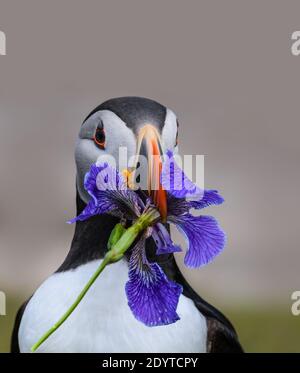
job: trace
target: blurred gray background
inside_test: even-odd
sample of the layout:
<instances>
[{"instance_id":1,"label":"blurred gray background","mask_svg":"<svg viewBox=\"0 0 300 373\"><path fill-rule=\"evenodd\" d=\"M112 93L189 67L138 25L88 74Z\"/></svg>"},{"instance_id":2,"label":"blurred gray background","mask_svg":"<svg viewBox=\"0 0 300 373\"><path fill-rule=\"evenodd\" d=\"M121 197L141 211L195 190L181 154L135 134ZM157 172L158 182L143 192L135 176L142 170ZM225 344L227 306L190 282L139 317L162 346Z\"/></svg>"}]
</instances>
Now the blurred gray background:
<instances>
[{"instance_id":1,"label":"blurred gray background","mask_svg":"<svg viewBox=\"0 0 300 373\"><path fill-rule=\"evenodd\" d=\"M228 236L228 244L222 255L203 270L183 270L199 293L226 312L235 324L246 348L250 351L300 351L300 317L290 315L291 293L300 288L299 267L299 193L300 186L299 163L300 158L299 135L300 58L291 54L291 33L300 29L300 1L232 1L120 0L76 1L0 0L0 29L7 34L7 56L0 56L0 254L0 289L7 294L7 316L0 316L0 351L8 351L8 339L16 309L60 264L68 252L74 227L64 223L75 214L75 168L73 156L74 143L82 120L97 105L110 97L136 95L152 98L171 108L177 113L180 123L180 153L205 155L205 187L220 189L226 204L206 211L219 219Z\"/></svg>"}]
</instances>

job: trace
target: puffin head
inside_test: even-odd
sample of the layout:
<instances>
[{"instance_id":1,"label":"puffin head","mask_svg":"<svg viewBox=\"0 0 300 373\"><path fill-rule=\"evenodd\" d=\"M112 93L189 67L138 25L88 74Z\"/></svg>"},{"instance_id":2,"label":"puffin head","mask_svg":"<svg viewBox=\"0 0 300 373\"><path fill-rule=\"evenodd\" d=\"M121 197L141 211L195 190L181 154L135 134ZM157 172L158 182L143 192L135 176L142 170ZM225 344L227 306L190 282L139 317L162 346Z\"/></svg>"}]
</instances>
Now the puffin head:
<instances>
[{"instance_id":1,"label":"puffin head","mask_svg":"<svg viewBox=\"0 0 300 373\"><path fill-rule=\"evenodd\" d=\"M76 184L79 197L86 204L90 198L84 187L84 178L93 163L111 162L115 159L115 166L121 174L134 172L138 169L138 174L145 179L141 183L152 197L162 215L166 214L166 193L160 185L161 156L167 150L178 151L178 121L173 111L153 100L139 97L121 97L107 100L92 111L86 118L81 127L77 141L75 151L76 168L77 168ZM148 162L140 162L141 154ZM128 163L130 167L126 169Z\"/></svg>"}]
</instances>

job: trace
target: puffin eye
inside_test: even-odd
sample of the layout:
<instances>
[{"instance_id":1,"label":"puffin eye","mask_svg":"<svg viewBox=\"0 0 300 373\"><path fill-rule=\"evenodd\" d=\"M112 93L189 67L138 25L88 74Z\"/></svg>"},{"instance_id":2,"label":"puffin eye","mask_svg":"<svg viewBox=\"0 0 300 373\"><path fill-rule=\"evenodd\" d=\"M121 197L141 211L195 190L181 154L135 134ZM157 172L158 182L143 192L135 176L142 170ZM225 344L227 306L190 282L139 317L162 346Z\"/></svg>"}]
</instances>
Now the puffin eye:
<instances>
[{"instance_id":1,"label":"puffin eye","mask_svg":"<svg viewBox=\"0 0 300 373\"><path fill-rule=\"evenodd\" d=\"M105 149L105 132L103 128L103 126L98 126L95 133L94 137L94 141L97 146L102 149Z\"/></svg>"}]
</instances>

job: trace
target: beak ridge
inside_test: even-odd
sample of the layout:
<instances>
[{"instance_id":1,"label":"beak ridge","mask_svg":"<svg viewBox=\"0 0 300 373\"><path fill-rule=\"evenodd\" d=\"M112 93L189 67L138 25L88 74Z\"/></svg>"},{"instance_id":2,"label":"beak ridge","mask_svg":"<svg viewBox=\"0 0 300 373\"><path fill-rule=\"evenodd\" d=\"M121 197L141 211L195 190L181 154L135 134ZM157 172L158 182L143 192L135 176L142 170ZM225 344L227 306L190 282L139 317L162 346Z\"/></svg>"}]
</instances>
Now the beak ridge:
<instances>
[{"instance_id":1,"label":"beak ridge","mask_svg":"<svg viewBox=\"0 0 300 373\"><path fill-rule=\"evenodd\" d=\"M148 193L157 207L161 215L163 221L165 221L167 216L167 197L166 190L162 187L161 183L162 161L162 150L160 142L160 137L158 132L156 128L150 124L147 124L141 128L138 135L138 145L137 149L139 155L145 156L147 160L147 183Z\"/></svg>"}]
</instances>

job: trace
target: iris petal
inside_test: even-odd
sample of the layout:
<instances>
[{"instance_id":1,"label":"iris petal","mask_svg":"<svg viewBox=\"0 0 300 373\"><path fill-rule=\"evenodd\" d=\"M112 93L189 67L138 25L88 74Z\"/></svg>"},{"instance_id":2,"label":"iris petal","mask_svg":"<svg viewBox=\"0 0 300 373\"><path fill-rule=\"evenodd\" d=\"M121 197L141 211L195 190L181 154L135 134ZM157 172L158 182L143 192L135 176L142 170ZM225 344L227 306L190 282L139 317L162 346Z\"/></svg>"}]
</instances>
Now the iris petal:
<instances>
[{"instance_id":1,"label":"iris petal","mask_svg":"<svg viewBox=\"0 0 300 373\"><path fill-rule=\"evenodd\" d=\"M152 236L156 244L157 248L156 255L160 255L182 251L180 247L180 246L174 244L172 240L168 231L164 225L160 223L158 223L153 227Z\"/></svg>"},{"instance_id":2,"label":"iris petal","mask_svg":"<svg viewBox=\"0 0 300 373\"><path fill-rule=\"evenodd\" d=\"M172 195L168 194L167 195L167 196L168 216L179 216L189 212L189 211L192 207L190 205L190 201L186 201L185 198L177 198Z\"/></svg>"},{"instance_id":3,"label":"iris petal","mask_svg":"<svg viewBox=\"0 0 300 373\"><path fill-rule=\"evenodd\" d=\"M190 214L186 214L182 216L170 219L184 235L187 238L188 248L184 261L186 266L194 268L202 266L210 262L223 250L226 240L225 234L219 226L215 218L208 216L194 216Z\"/></svg>"},{"instance_id":4,"label":"iris petal","mask_svg":"<svg viewBox=\"0 0 300 373\"><path fill-rule=\"evenodd\" d=\"M149 263L146 257L144 246L145 242L142 238L134 248L130 259L129 270L129 280L126 284L125 288L128 300L128 304L136 319L142 322L147 326L155 326L171 324L180 319L176 311L180 295L182 292L182 287L168 279L163 271L157 263Z\"/></svg>"},{"instance_id":5,"label":"iris petal","mask_svg":"<svg viewBox=\"0 0 300 373\"><path fill-rule=\"evenodd\" d=\"M203 194L203 190L199 188L188 178L175 161L173 153L171 151L167 151L166 156L165 154L162 170L161 177L161 181L163 188L176 198L196 197L197 199L201 198Z\"/></svg>"},{"instance_id":6,"label":"iris petal","mask_svg":"<svg viewBox=\"0 0 300 373\"><path fill-rule=\"evenodd\" d=\"M86 175L84 185L85 188L92 198L91 198L86 207L80 215L69 221L70 223L86 220L92 216L106 213L108 212L116 216L121 217L123 216L129 219L133 219L139 216L141 212L141 207L143 203L138 195L132 190L128 189L125 181L118 171L109 166L106 162L103 164L98 166L94 164L91 166L90 170Z\"/></svg>"},{"instance_id":7,"label":"iris petal","mask_svg":"<svg viewBox=\"0 0 300 373\"><path fill-rule=\"evenodd\" d=\"M204 193L201 199L189 202L189 205L191 208L200 209L213 205L218 205L223 203L224 201L223 197L219 194L217 190L204 190Z\"/></svg>"},{"instance_id":8,"label":"iris petal","mask_svg":"<svg viewBox=\"0 0 300 373\"><path fill-rule=\"evenodd\" d=\"M84 221L95 215L101 214L106 212L107 210L104 211L99 208L97 208L94 200L92 199L91 199L82 212L76 217L75 217L67 222L67 223L71 224L76 222L79 221Z\"/></svg>"},{"instance_id":9,"label":"iris petal","mask_svg":"<svg viewBox=\"0 0 300 373\"><path fill-rule=\"evenodd\" d=\"M222 204L224 201L223 197L215 190L206 190L205 188L202 198L198 200L190 200L188 201L183 198L177 198L172 195L168 194L167 198L168 212L168 218L172 217L177 217L185 214L189 212L191 208L198 209L202 209L209 206Z\"/></svg>"}]
</instances>

